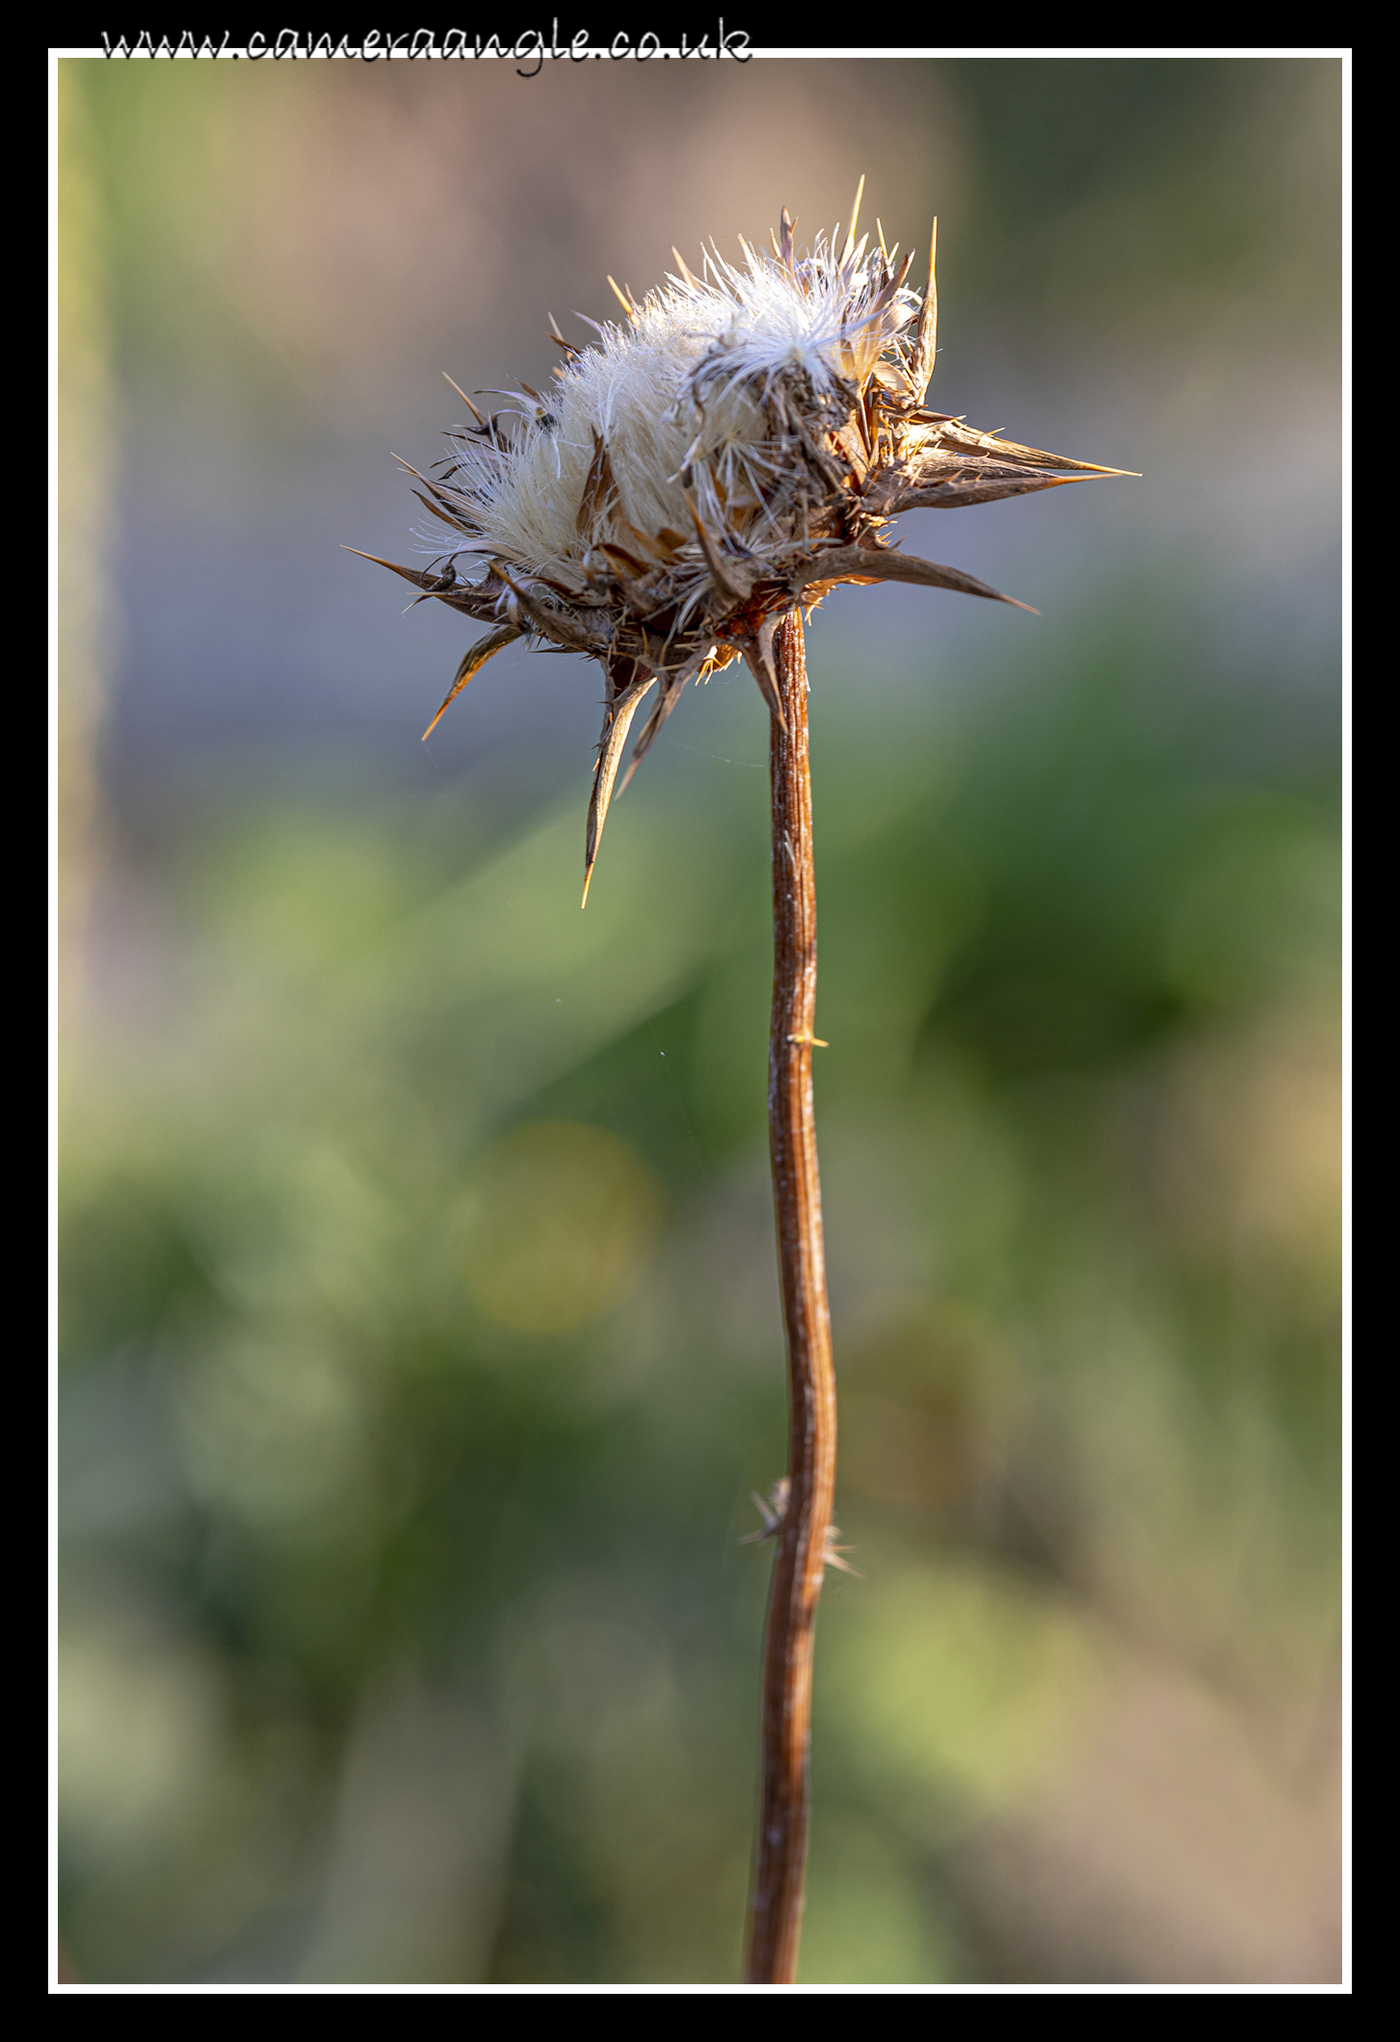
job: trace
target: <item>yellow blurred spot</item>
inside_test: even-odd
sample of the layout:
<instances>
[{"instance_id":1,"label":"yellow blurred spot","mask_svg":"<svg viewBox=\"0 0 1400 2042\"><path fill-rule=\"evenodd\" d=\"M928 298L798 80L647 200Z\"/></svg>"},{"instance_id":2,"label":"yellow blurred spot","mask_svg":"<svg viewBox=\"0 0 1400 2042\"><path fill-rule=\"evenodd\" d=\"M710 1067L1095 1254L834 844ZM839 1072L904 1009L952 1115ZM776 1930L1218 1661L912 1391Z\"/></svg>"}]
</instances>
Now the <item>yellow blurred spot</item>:
<instances>
[{"instance_id":1,"label":"yellow blurred spot","mask_svg":"<svg viewBox=\"0 0 1400 2042\"><path fill-rule=\"evenodd\" d=\"M1071 1603L1038 1591L1010 1570L984 1564L892 1568L886 1563L885 1578L874 1584L833 1656L832 1695L858 1735L908 1782L922 1781L979 1813L1015 1805L1052 1780L1079 1749L1102 1709L1108 1663L1104 1639Z\"/></svg>"},{"instance_id":2,"label":"yellow blurred spot","mask_svg":"<svg viewBox=\"0 0 1400 2042\"><path fill-rule=\"evenodd\" d=\"M113 1626L85 1622L66 1628L59 1639L57 1713L60 1818L69 1839L87 1853L130 1864L123 1854L175 1833L195 1812L217 1767L223 1738L221 1697L216 1670L195 1652Z\"/></svg>"},{"instance_id":3,"label":"yellow blurred spot","mask_svg":"<svg viewBox=\"0 0 1400 2042\"><path fill-rule=\"evenodd\" d=\"M580 1123L540 1121L513 1130L481 1158L464 1211L465 1233L462 1262L466 1284L476 1304L496 1322L532 1334L563 1334L596 1319L628 1295L638 1281L656 1231L660 1187L630 1144L599 1128Z\"/></svg>"}]
</instances>

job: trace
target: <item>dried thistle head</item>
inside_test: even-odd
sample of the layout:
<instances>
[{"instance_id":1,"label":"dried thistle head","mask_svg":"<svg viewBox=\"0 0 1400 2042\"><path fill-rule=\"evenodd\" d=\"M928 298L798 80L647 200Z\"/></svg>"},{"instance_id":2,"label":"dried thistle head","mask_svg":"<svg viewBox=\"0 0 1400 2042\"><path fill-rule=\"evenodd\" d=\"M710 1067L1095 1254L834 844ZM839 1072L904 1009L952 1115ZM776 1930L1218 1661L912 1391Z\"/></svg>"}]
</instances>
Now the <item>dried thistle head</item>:
<instances>
[{"instance_id":1,"label":"dried thistle head","mask_svg":"<svg viewBox=\"0 0 1400 2042\"><path fill-rule=\"evenodd\" d=\"M606 676L604 716L587 825L584 900L624 745L643 698L658 691L634 746L629 779L686 686L743 657L774 715L782 716L772 661L773 633L787 613L812 608L837 583L900 580L1012 602L972 576L897 552L884 535L890 520L909 508L966 506L1122 471L1059 458L976 430L923 404L934 363L937 307L932 246L924 296L907 287L912 257L856 237L859 191L850 227L799 256L786 209L770 256L743 243L743 268L709 251L697 278L677 253L678 273L639 303L611 281L626 321L595 327L599 341L580 350L552 331L563 353L547 396L521 384L507 410L485 418L460 390L476 423L448 435L450 452L416 493L455 543L423 571L380 561L437 599L493 627L464 657L438 718L489 656L520 637L597 658ZM484 560L485 576L470 580L461 563Z\"/></svg>"}]
</instances>

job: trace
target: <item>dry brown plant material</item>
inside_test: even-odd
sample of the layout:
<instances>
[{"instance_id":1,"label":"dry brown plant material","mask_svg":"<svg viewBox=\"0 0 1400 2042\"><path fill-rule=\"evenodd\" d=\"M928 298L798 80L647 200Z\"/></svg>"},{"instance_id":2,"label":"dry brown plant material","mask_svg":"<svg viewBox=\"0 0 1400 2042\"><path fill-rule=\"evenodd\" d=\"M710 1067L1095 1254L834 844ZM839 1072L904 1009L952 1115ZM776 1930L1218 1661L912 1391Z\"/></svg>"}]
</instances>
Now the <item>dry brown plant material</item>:
<instances>
[{"instance_id":1,"label":"dry brown plant material","mask_svg":"<svg viewBox=\"0 0 1400 2042\"><path fill-rule=\"evenodd\" d=\"M967 574L901 553L887 535L892 519L910 508L959 508L1125 471L1069 460L980 431L923 403L937 352L933 243L923 296L907 285L913 258L857 234L860 191L848 227L799 255L786 210L768 255L743 244L743 268L709 250L697 276L677 253L678 273L640 302L609 278L623 315L580 349L552 330L562 354L547 396L523 383L489 416L459 389L474 422L449 435L449 454L428 476L413 470L421 503L453 543L421 570L379 560L420 590L492 628L468 650L426 735L493 653L520 638L594 657L605 675L604 712L585 833L584 902L628 737L651 696L622 786L653 743L686 687L742 658L753 673L771 717L775 968L769 1082L770 1143L790 1390L789 1471L762 1512L776 1545L764 1652L761 1810L749 1910L747 1982L784 1983L796 1979L809 1806L808 1769L814 1619L825 1567L843 1564L832 1526L837 1408L825 1280L811 1073L816 983L816 930L803 620L835 585L895 580L1015 602Z\"/></svg>"}]
</instances>

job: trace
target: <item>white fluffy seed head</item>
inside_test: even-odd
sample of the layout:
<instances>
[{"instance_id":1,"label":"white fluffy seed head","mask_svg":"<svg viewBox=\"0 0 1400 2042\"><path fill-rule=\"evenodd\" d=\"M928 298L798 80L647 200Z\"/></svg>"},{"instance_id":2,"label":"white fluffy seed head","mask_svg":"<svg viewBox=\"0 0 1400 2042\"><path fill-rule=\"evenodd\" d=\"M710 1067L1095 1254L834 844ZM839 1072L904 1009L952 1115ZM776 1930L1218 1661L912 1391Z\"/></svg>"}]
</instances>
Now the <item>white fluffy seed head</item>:
<instances>
[{"instance_id":1,"label":"white fluffy seed head","mask_svg":"<svg viewBox=\"0 0 1400 2042\"><path fill-rule=\"evenodd\" d=\"M522 387L507 410L449 437L451 456L424 485L423 502L458 538L426 571L381 562L461 614L494 627L467 652L430 730L484 661L520 637L586 653L603 665L607 689L586 841L586 870L590 873L630 727L645 698L655 692L633 748L634 769L691 681L743 657L776 718L783 716L771 656L778 620L843 582L903 581L1012 601L959 570L912 558L889 544L884 529L907 508L968 506L1108 472L979 433L961 419L923 407L937 340L932 264L923 300L904 286L910 264L847 233L797 258L786 212L773 258L747 247L742 268L710 251L698 278L684 265L639 305L619 291L627 319L598 329L598 344L568 351L547 396ZM484 555L486 574L474 580L458 565Z\"/></svg>"},{"instance_id":2,"label":"white fluffy seed head","mask_svg":"<svg viewBox=\"0 0 1400 2042\"><path fill-rule=\"evenodd\" d=\"M776 394L817 429L838 409L842 416L920 302L912 291L890 288L886 261L861 249L842 263L825 242L795 266L749 249L742 269L710 252L702 279L674 276L632 310L627 322L604 327L598 344L571 356L538 406L522 394L518 429L503 443L474 433L454 440L458 468L451 480L483 553L509 561L525 576L548 578L580 591L587 580L584 558L611 526L619 543L669 532L690 538L692 506L717 532L770 543L784 534L761 529L776 470L771 407ZM615 517L580 520L580 506L599 442L605 443L617 496Z\"/></svg>"}]
</instances>

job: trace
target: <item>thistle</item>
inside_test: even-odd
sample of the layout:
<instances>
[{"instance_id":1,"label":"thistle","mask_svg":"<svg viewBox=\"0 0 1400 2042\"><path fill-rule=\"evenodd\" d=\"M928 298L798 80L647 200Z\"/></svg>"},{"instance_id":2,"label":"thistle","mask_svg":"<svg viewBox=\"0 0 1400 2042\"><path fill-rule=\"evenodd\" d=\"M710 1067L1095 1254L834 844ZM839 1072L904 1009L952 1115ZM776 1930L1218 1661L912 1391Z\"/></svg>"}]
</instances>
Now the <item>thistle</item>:
<instances>
[{"instance_id":1,"label":"thistle","mask_svg":"<svg viewBox=\"0 0 1400 2042\"><path fill-rule=\"evenodd\" d=\"M982 432L923 403L937 348L933 243L923 297L907 285L913 257L856 236L861 190L848 227L799 255L786 209L768 255L742 242L742 267L709 250L697 277L676 252L677 272L640 302L609 278L624 315L579 349L550 327L562 355L547 396L523 383L488 417L458 389L475 422L448 435L449 452L415 492L453 542L422 571L380 560L430 596L491 627L465 654L434 723L492 654L520 638L594 657L605 672L604 712L585 833L584 903L628 736L647 698L626 778L647 753L687 685L744 659L771 713L775 973L770 1044L769 1125L790 1387L789 1471L762 1512L776 1548L765 1637L761 1809L750 1897L747 1981L788 1983L795 1977L806 1849L812 1640L824 1567L843 1564L832 1527L836 1421L811 1082L816 956L803 619L835 585L898 580L1014 603L970 574L901 553L887 529L903 510L968 506L1125 471L1072 461Z\"/></svg>"},{"instance_id":2,"label":"thistle","mask_svg":"<svg viewBox=\"0 0 1400 2042\"><path fill-rule=\"evenodd\" d=\"M428 733L487 658L519 638L586 654L601 662L607 685L585 846L585 899L624 747L638 709L657 691L634 746L628 776L651 746L687 685L744 658L775 717L783 719L772 646L781 619L813 608L837 583L900 580L1014 603L970 574L900 553L884 533L904 510L963 507L1121 471L1061 458L979 431L922 403L934 364L937 310L933 246L923 300L906 283L913 257L855 238L860 193L849 231L798 257L786 209L770 257L745 244L742 269L710 250L697 278L675 250L679 273L639 304L610 278L627 323L596 326L598 343L579 350L550 326L563 355L547 396L522 383L505 408L485 418L460 390L476 423L448 436L451 453L427 476L410 467L426 509L454 534L454 545L423 571L380 561L436 598L493 628L466 653ZM462 563L481 558L485 577L470 580Z\"/></svg>"}]
</instances>

